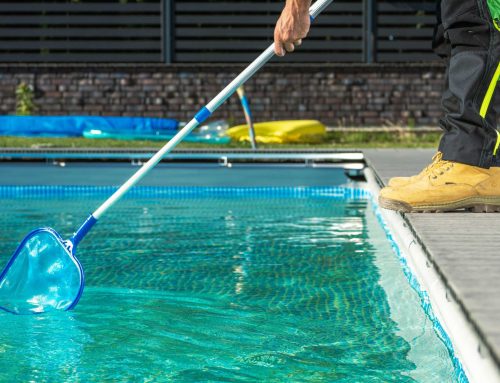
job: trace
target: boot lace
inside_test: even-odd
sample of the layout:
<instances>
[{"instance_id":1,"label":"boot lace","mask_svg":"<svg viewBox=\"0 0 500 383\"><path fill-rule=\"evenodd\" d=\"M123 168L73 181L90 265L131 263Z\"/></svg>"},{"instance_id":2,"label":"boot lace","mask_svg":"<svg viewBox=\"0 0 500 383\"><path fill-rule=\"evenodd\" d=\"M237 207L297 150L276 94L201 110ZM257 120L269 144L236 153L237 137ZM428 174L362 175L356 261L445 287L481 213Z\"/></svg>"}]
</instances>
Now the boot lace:
<instances>
[{"instance_id":1,"label":"boot lace","mask_svg":"<svg viewBox=\"0 0 500 383\"><path fill-rule=\"evenodd\" d=\"M442 160L442 154L441 152L437 152L432 158L432 162L426 167L422 170L421 174L426 175L430 174L435 167L441 165L439 165Z\"/></svg>"},{"instance_id":2,"label":"boot lace","mask_svg":"<svg viewBox=\"0 0 500 383\"><path fill-rule=\"evenodd\" d=\"M430 177L433 179L436 179L443 174L453 168L454 164L453 162L447 161L441 159L437 161L430 167L428 172Z\"/></svg>"}]
</instances>

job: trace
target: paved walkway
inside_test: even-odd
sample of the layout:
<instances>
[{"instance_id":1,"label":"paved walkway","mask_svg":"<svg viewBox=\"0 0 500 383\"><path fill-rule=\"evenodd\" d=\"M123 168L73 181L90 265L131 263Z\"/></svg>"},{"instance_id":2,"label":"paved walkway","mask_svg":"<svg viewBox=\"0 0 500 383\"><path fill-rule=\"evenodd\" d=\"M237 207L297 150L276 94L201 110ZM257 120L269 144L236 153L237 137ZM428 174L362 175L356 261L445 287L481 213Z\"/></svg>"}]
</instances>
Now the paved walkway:
<instances>
[{"instance_id":1,"label":"paved walkway","mask_svg":"<svg viewBox=\"0 0 500 383\"><path fill-rule=\"evenodd\" d=\"M490 348L496 361L500 364L500 214L468 213L455 212L427 214L417 213L407 214L406 218L420 239L423 246L444 277L446 282L465 311L485 343ZM364 150L367 161L383 184L387 183L388 179L394 176L404 176L416 174L431 161L435 150L405 149Z\"/></svg>"}]
</instances>

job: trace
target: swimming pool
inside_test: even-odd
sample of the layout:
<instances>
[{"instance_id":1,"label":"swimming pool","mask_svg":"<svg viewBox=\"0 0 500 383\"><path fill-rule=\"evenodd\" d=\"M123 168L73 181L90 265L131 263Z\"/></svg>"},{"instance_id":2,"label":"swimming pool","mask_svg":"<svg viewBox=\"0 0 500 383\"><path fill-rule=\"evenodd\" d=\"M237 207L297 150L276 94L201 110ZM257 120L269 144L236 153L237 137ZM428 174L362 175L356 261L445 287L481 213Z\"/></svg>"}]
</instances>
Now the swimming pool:
<instances>
[{"instance_id":1,"label":"swimming pool","mask_svg":"<svg viewBox=\"0 0 500 383\"><path fill-rule=\"evenodd\" d=\"M235 166L231 169L193 166L164 166L112 210L79 247L79 257L86 271L87 286L79 306L73 312L25 317L0 314L4 330L0 335L0 381L11 381L13 376L25 381L47 382L102 381L168 381L191 382L221 381L248 382L462 382L465 378L420 305L420 297L410 286L384 232L379 225L367 192L346 180L341 169L292 166ZM113 174L131 171L122 165L79 165L80 179L65 177L76 170L70 166L62 169L31 164L8 170L14 175L42 180L41 174L52 174L42 187L0 185L0 202L4 208L0 220L0 260L4 263L19 241L30 229L42 224L54 227L61 233L70 234L85 216L108 195Z\"/></svg>"}]
</instances>

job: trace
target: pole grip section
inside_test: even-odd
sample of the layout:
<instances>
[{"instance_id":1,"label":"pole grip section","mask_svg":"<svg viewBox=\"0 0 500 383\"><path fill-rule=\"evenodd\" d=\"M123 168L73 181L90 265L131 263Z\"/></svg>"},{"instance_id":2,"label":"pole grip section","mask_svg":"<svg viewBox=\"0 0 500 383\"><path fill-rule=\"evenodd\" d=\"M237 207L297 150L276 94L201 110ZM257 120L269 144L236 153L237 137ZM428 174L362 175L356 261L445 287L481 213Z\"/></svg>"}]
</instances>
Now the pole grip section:
<instances>
[{"instance_id":1,"label":"pole grip section","mask_svg":"<svg viewBox=\"0 0 500 383\"><path fill-rule=\"evenodd\" d=\"M71 239L72 244L74 249L79 243L91 229L95 224L97 220L91 213L87 219L75 233Z\"/></svg>"},{"instance_id":2,"label":"pole grip section","mask_svg":"<svg viewBox=\"0 0 500 383\"><path fill-rule=\"evenodd\" d=\"M194 119L195 118L200 125L210 117L212 113L207 107L204 107L200 109L200 111L195 115Z\"/></svg>"}]
</instances>

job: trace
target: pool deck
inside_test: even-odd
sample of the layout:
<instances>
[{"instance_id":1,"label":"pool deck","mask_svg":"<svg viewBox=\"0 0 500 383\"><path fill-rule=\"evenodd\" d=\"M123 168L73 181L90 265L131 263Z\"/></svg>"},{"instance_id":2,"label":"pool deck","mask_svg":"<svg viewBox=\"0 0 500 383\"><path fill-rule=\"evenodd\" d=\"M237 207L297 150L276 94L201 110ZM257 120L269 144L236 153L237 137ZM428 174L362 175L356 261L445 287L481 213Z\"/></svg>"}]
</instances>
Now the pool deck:
<instances>
[{"instance_id":1,"label":"pool deck","mask_svg":"<svg viewBox=\"0 0 500 383\"><path fill-rule=\"evenodd\" d=\"M417 213L405 214L404 218L410 226L429 258L434 264L454 298L459 304L484 343L491 353L497 364L500 365L500 241L497 236L500 230L500 214L468 213L455 212L451 213L433 213L427 214ZM392 176L407 176L416 174L430 162L435 150L413 149L374 149L363 151L367 162L378 178L380 184L385 185Z\"/></svg>"}]
</instances>

